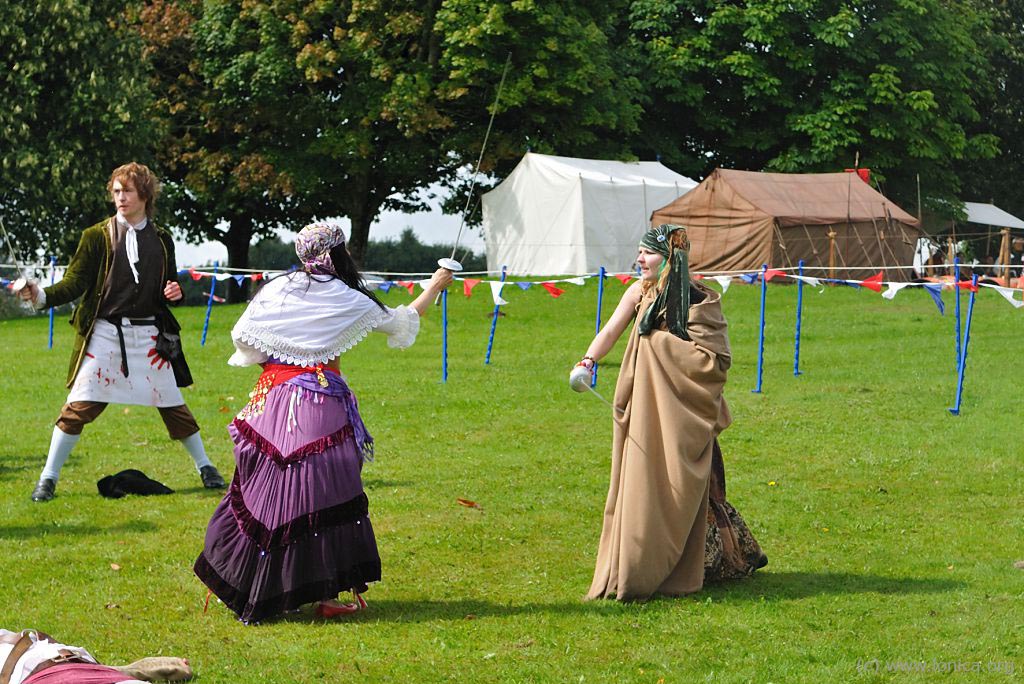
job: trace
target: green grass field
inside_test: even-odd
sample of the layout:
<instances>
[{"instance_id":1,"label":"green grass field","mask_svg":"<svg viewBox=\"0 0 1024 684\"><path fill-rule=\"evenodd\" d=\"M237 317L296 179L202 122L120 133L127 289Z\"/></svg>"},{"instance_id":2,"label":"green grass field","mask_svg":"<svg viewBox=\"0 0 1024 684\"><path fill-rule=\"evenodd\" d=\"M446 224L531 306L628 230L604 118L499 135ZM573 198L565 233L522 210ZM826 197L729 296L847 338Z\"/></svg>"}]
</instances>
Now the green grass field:
<instances>
[{"instance_id":1,"label":"green grass field","mask_svg":"<svg viewBox=\"0 0 1024 684\"><path fill-rule=\"evenodd\" d=\"M413 349L389 351L382 336L372 336L341 359L377 445L377 459L363 470L384 567L384 580L368 592L369 612L327 623L305 612L258 626L244 626L216 602L203 614L205 589L190 571L219 494L203 490L183 448L168 441L155 409L113 406L85 434L62 473L57 500L43 505L29 501L61 403L71 338L67 322L59 319L54 350L46 350L46 317L0 322L0 345L4 357L0 422L0 627L38 627L115 664L155 654L188 656L201 682L432 681L569 682L740 682L1011 681L1024 670L1024 572L1012 567L1024 554L1021 364L1018 348L1024 316L989 289L981 292L975 309L962 415L949 415L956 389L951 292L944 318L922 290L904 291L893 301L853 288L806 289L801 378L792 376L795 287L770 286L763 393L755 395L759 288L734 284L724 298L735 360L726 392L735 422L722 436L730 499L747 520L771 561L751 579L707 588L696 596L631 604L580 601L591 579L610 464L611 410L594 397L570 391L566 375L594 334L595 282L554 299L540 289L508 291L490 366L484 366L491 304L485 288L450 296L450 379L440 383L440 309L431 312ZM225 426L244 403L257 372L227 367L230 329L241 308L215 308L208 344L199 346L204 309L179 310L196 385L185 392L215 462L229 476L234 462ZM97 494L96 480L132 466L176 489L172 496L107 500ZM602 365L598 390L610 397L624 339ZM604 313L609 314L623 286L611 279ZM384 297L392 306L410 299L401 289ZM479 502L480 510L460 506L459 497Z\"/></svg>"}]
</instances>

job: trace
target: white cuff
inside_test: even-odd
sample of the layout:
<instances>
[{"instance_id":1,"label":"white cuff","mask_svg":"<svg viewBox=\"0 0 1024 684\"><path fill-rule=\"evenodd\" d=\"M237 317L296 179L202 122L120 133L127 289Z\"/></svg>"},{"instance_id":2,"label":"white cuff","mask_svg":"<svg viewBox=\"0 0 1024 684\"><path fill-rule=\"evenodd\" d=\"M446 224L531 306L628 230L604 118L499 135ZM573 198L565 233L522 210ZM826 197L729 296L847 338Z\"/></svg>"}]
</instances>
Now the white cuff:
<instances>
[{"instance_id":1,"label":"white cuff","mask_svg":"<svg viewBox=\"0 0 1024 684\"><path fill-rule=\"evenodd\" d=\"M269 355L247 345L241 344L235 340L236 350L228 360L228 365L236 367L247 367L264 363L269 359Z\"/></svg>"},{"instance_id":2,"label":"white cuff","mask_svg":"<svg viewBox=\"0 0 1024 684\"><path fill-rule=\"evenodd\" d=\"M46 308L46 295L45 291L42 287L37 284L36 296L34 298L32 303L35 309L40 310Z\"/></svg>"},{"instance_id":3,"label":"white cuff","mask_svg":"<svg viewBox=\"0 0 1024 684\"><path fill-rule=\"evenodd\" d=\"M420 317L415 309L405 305L401 305L393 309L388 309L388 314L376 330L388 334L388 347L398 349L404 349L409 347L415 342L420 326Z\"/></svg>"}]
</instances>

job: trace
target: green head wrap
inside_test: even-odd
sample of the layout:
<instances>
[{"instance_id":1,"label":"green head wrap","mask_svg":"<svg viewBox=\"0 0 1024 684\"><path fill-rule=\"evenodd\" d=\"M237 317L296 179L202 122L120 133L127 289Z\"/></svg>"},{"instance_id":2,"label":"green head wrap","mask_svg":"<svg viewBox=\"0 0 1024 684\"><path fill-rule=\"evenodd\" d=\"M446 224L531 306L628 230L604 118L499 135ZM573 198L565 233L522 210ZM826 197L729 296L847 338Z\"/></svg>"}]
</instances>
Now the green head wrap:
<instances>
[{"instance_id":1,"label":"green head wrap","mask_svg":"<svg viewBox=\"0 0 1024 684\"><path fill-rule=\"evenodd\" d=\"M639 335L646 335L657 326L659 319L663 314L669 332L685 340L690 339L686 331L688 317L690 281L688 267L688 257L689 243L687 239L682 248L671 246L670 235L681 230L685 236L686 229L680 225L664 224L647 231L640 240L640 247L662 255L664 260L659 271L659 278L666 267L670 269L666 285L658 294L639 322Z\"/></svg>"}]
</instances>

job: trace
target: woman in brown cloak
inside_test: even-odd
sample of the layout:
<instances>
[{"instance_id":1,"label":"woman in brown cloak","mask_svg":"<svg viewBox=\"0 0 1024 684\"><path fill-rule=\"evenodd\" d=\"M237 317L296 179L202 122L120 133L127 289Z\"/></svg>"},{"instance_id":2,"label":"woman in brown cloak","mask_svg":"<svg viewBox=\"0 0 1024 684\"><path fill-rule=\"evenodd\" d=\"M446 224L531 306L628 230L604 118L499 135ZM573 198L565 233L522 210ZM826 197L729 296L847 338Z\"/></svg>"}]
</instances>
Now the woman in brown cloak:
<instances>
[{"instance_id":1,"label":"woman in brown cloak","mask_svg":"<svg viewBox=\"0 0 1024 684\"><path fill-rule=\"evenodd\" d=\"M637 262L641 269L641 280L630 286L606 325L592 342L579 366L589 369L611 349L632 320L637 321L629 337L614 396L614 430L611 478L594 578L587 598L645 599L655 594L680 595L700 591L705 581L746 576L768 561L738 513L725 500L724 468L716 438L732 421L722 393L731 359L726 320L722 316L719 293L689 279L687 257L689 246L684 227L666 224L649 230L642 238Z\"/></svg>"}]
</instances>

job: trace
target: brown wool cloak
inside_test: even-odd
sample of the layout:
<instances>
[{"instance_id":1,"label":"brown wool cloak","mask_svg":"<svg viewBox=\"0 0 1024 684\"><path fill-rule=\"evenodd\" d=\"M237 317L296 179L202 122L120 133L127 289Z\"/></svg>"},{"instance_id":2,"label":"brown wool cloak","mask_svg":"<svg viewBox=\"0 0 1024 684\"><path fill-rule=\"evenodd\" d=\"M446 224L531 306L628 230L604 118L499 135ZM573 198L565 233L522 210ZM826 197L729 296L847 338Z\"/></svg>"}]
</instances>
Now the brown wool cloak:
<instances>
[{"instance_id":1,"label":"brown wool cloak","mask_svg":"<svg viewBox=\"0 0 1024 684\"><path fill-rule=\"evenodd\" d=\"M731 359L726 323L720 307L721 294L697 284L707 298L689 308L688 342L660 329L641 337L633 325L615 391L614 426L611 476L594 578L587 598L645 599L654 594L679 595L699 591L703 583L709 485L714 440L732 421L722 393ZM638 321L654 298L653 288L645 294L638 308Z\"/></svg>"}]
</instances>

